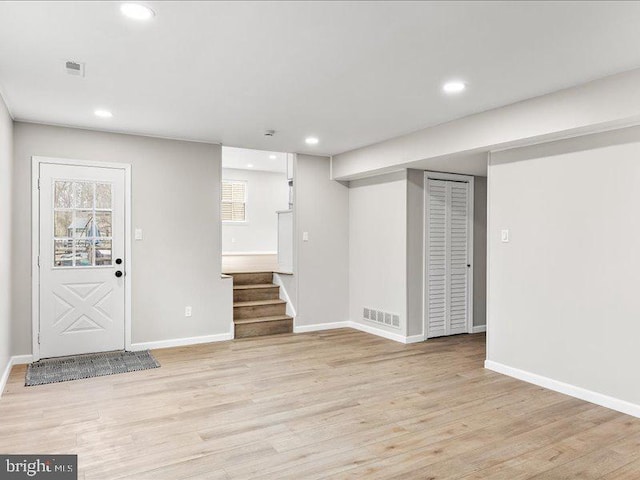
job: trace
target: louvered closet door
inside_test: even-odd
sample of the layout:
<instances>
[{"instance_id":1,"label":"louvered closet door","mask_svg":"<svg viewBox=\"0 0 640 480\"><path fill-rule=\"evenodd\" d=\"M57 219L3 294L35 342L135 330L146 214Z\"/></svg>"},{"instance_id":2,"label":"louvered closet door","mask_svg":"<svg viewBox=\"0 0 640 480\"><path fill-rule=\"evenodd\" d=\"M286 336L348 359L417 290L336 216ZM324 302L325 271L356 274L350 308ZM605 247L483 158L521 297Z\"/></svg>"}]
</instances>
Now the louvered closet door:
<instances>
[{"instance_id":1,"label":"louvered closet door","mask_svg":"<svg viewBox=\"0 0 640 480\"><path fill-rule=\"evenodd\" d=\"M427 179L427 218L426 226L427 250L426 289L427 297L426 301L428 337L468 333L468 199L469 192L468 183L444 180Z\"/></svg>"}]
</instances>

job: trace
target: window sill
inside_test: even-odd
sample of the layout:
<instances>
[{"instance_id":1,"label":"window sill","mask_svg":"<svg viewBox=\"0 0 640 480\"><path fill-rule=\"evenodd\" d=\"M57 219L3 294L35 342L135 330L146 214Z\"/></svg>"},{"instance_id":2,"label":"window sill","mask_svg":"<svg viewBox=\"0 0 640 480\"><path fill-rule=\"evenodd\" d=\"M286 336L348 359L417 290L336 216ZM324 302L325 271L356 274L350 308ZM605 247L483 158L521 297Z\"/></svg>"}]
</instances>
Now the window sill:
<instances>
[{"instance_id":1,"label":"window sill","mask_svg":"<svg viewBox=\"0 0 640 480\"><path fill-rule=\"evenodd\" d=\"M222 225L231 226L248 226L250 222L246 221L222 221Z\"/></svg>"}]
</instances>

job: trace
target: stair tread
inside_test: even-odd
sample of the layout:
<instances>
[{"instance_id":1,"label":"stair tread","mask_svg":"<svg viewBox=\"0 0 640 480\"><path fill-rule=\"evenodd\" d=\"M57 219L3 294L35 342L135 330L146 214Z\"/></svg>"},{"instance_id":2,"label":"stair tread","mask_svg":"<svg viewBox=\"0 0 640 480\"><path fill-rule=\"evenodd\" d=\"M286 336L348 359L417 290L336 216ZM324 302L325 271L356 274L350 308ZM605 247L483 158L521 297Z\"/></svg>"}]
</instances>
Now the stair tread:
<instances>
[{"instance_id":1,"label":"stair tread","mask_svg":"<svg viewBox=\"0 0 640 480\"><path fill-rule=\"evenodd\" d=\"M242 275L263 274L273 274L273 271L265 270L261 270L259 271L233 271L227 272L229 271L222 272L226 275Z\"/></svg>"},{"instance_id":2,"label":"stair tread","mask_svg":"<svg viewBox=\"0 0 640 480\"><path fill-rule=\"evenodd\" d=\"M235 290L242 290L257 289L278 288L278 285L272 284L252 284L234 285L233 288Z\"/></svg>"},{"instance_id":3,"label":"stair tread","mask_svg":"<svg viewBox=\"0 0 640 480\"><path fill-rule=\"evenodd\" d=\"M286 302L281 299L271 299L267 300L258 300L250 301L234 302L234 308L239 307L259 306L264 305L272 305L285 304Z\"/></svg>"},{"instance_id":4,"label":"stair tread","mask_svg":"<svg viewBox=\"0 0 640 480\"><path fill-rule=\"evenodd\" d=\"M271 316L259 317L244 319L234 319L234 324L245 324L256 323L276 321L285 320L293 320L293 317L285 315L278 315L276 316Z\"/></svg>"}]
</instances>

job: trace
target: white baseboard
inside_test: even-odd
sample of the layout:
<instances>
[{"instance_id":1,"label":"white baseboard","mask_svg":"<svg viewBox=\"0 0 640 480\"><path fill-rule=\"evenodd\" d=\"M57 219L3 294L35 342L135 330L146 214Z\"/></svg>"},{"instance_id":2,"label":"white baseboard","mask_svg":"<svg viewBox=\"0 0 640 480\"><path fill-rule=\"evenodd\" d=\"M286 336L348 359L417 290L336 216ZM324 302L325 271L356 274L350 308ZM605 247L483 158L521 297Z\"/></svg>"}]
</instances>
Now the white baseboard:
<instances>
[{"instance_id":1,"label":"white baseboard","mask_svg":"<svg viewBox=\"0 0 640 480\"><path fill-rule=\"evenodd\" d=\"M221 256L250 256L273 255L277 255L277 251L248 251L246 252L222 252Z\"/></svg>"},{"instance_id":2,"label":"white baseboard","mask_svg":"<svg viewBox=\"0 0 640 480\"><path fill-rule=\"evenodd\" d=\"M409 344L421 342L425 341L425 337L424 334L417 334L419 335L414 335L405 337L405 341L403 343Z\"/></svg>"},{"instance_id":3,"label":"white baseboard","mask_svg":"<svg viewBox=\"0 0 640 480\"><path fill-rule=\"evenodd\" d=\"M351 321L350 324L351 328L382 337L387 339L396 341L402 343L407 343L407 337L398 333L391 332L373 326Z\"/></svg>"},{"instance_id":4,"label":"white baseboard","mask_svg":"<svg viewBox=\"0 0 640 480\"><path fill-rule=\"evenodd\" d=\"M9 357L7 364L0 380L0 397L3 393L10 374L11 370L14 365L27 364L33 362L33 356L29 354L30 355L18 355Z\"/></svg>"},{"instance_id":5,"label":"white baseboard","mask_svg":"<svg viewBox=\"0 0 640 480\"><path fill-rule=\"evenodd\" d=\"M176 347L223 341L232 340L234 337L233 331L229 333L192 337L174 339L146 342L132 343L131 350L135 351L151 349L155 349Z\"/></svg>"},{"instance_id":6,"label":"white baseboard","mask_svg":"<svg viewBox=\"0 0 640 480\"><path fill-rule=\"evenodd\" d=\"M471 333L476 334L474 333L479 333L486 332L486 325L479 325L477 326L473 326L472 329Z\"/></svg>"},{"instance_id":7,"label":"white baseboard","mask_svg":"<svg viewBox=\"0 0 640 480\"><path fill-rule=\"evenodd\" d=\"M496 362L489 360L485 360L485 368L533 384L589 402L636 417L640 418L640 405L612 397L580 387L512 367Z\"/></svg>"},{"instance_id":8,"label":"white baseboard","mask_svg":"<svg viewBox=\"0 0 640 480\"><path fill-rule=\"evenodd\" d=\"M343 328L347 328L351 327L351 322L347 321L340 322L336 322L319 324L303 325L294 325L294 333L301 333L319 331L334 329Z\"/></svg>"}]
</instances>

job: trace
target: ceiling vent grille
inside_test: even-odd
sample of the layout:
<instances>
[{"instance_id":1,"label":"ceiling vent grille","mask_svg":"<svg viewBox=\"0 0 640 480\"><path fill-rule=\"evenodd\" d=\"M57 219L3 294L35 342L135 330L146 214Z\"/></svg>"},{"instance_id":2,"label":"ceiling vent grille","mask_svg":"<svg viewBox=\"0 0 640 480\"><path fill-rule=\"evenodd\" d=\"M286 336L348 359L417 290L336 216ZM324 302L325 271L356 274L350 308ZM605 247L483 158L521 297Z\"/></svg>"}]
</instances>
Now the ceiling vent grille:
<instances>
[{"instance_id":1,"label":"ceiling vent grille","mask_svg":"<svg viewBox=\"0 0 640 480\"><path fill-rule=\"evenodd\" d=\"M76 76L79 76L84 77L85 67L84 68L84 63L80 63L72 61L67 61L65 64L65 68L68 74Z\"/></svg>"},{"instance_id":2,"label":"ceiling vent grille","mask_svg":"<svg viewBox=\"0 0 640 480\"><path fill-rule=\"evenodd\" d=\"M400 328L400 318L398 314L387 312L380 310L373 309L368 307L363 307L363 319L372 322L394 328Z\"/></svg>"}]
</instances>

